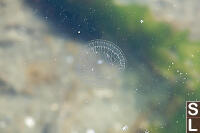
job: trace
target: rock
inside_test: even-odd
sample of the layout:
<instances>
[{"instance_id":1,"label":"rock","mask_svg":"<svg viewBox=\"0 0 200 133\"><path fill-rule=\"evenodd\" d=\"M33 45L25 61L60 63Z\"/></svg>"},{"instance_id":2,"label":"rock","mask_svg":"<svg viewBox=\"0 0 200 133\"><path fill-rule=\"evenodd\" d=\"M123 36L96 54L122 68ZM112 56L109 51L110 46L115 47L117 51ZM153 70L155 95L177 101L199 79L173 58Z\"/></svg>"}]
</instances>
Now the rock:
<instances>
[{"instance_id":1,"label":"rock","mask_svg":"<svg viewBox=\"0 0 200 133\"><path fill-rule=\"evenodd\" d=\"M24 4L22 0L0 0L0 7L0 87L0 132L7 133L13 133L17 132L24 133L60 133L85 132L89 129L92 129L96 132L105 132L115 127L116 123L121 123L122 126L133 122L136 114L134 107L134 99L133 94L127 91L125 92L121 86L122 81L118 73L112 70L115 74L115 77L108 80L104 79L99 80L94 74L91 81L83 78L80 73L80 53L85 49L81 43L73 41L68 38L59 37L50 27L47 23L41 20L34 11ZM105 67L102 71L111 71L109 67ZM121 132L121 130L115 132Z\"/></svg>"}]
</instances>

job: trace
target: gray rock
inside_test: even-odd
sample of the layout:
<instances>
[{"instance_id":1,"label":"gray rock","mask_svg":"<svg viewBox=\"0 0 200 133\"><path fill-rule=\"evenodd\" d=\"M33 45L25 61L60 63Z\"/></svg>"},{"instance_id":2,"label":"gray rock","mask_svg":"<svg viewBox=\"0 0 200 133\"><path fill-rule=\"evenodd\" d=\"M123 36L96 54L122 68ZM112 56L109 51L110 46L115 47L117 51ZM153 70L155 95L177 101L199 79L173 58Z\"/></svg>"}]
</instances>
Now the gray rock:
<instances>
[{"instance_id":1,"label":"gray rock","mask_svg":"<svg viewBox=\"0 0 200 133\"><path fill-rule=\"evenodd\" d=\"M85 132L90 129L100 133L107 132L121 132L121 128L124 124L129 125L133 123L136 113L134 106L134 95L128 91L125 92L121 86L122 79L120 77L118 72L107 67L106 67L101 71L113 72L115 76L108 80L104 79L99 80L95 75L86 80L80 73L80 54L85 48L81 45L81 42L76 42L72 41L68 38L63 38L56 35L44 21L33 12L33 10L24 5L23 0L1 0L0 3L0 109L0 132L5 133L66 133Z\"/></svg>"}]
</instances>

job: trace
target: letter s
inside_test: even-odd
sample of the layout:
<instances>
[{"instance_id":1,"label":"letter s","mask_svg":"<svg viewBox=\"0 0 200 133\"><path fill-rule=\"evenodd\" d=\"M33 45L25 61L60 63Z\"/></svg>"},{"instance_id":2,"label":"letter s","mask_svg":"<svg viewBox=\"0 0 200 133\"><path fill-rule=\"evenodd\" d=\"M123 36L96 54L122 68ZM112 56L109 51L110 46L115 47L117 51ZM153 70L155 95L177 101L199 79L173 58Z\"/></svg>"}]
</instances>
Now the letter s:
<instances>
[{"instance_id":1,"label":"letter s","mask_svg":"<svg viewBox=\"0 0 200 133\"><path fill-rule=\"evenodd\" d=\"M188 111L189 115L191 115L194 116L198 114L198 109L197 108L198 107L198 104L197 103L189 103L189 105L188 106L190 110ZM193 114L190 110L193 110L194 112ZM192 106L195 106L195 107L192 107ZM195 108L196 107L196 108Z\"/></svg>"}]
</instances>

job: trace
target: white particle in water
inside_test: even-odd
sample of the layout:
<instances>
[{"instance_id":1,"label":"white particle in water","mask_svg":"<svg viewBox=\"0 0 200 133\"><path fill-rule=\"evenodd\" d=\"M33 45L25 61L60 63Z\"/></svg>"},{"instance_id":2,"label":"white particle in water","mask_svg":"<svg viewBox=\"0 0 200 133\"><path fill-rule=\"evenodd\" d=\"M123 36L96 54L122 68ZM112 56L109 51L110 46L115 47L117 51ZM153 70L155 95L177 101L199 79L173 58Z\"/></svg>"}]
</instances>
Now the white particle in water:
<instances>
[{"instance_id":1,"label":"white particle in water","mask_svg":"<svg viewBox=\"0 0 200 133\"><path fill-rule=\"evenodd\" d=\"M104 62L102 60L98 60L97 62L98 64L102 64Z\"/></svg>"},{"instance_id":2,"label":"white particle in water","mask_svg":"<svg viewBox=\"0 0 200 133\"><path fill-rule=\"evenodd\" d=\"M87 129L86 133L95 133L95 130L93 129Z\"/></svg>"},{"instance_id":3,"label":"white particle in water","mask_svg":"<svg viewBox=\"0 0 200 133\"><path fill-rule=\"evenodd\" d=\"M123 132L124 131L127 131L128 130L128 126L126 125L122 127Z\"/></svg>"},{"instance_id":4,"label":"white particle in water","mask_svg":"<svg viewBox=\"0 0 200 133\"><path fill-rule=\"evenodd\" d=\"M24 121L27 127L31 128L35 126L35 121L31 116L27 116Z\"/></svg>"},{"instance_id":5,"label":"white particle in water","mask_svg":"<svg viewBox=\"0 0 200 133\"><path fill-rule=\"evenodd\" d=\"M82 33L80 32L82 31L78 31L78 34Z\"/></svg>"}]
</instances>

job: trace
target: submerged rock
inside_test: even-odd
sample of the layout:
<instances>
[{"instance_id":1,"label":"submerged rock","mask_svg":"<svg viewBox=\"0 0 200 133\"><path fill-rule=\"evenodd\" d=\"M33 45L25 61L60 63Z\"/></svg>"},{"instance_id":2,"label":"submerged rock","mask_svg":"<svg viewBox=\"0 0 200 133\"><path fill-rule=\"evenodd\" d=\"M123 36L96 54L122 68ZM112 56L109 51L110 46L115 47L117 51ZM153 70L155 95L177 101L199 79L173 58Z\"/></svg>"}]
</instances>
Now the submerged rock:
<instances>
[{"instance_id":1,"label":"submerged rock","mask_svg":"<svg viewBox=\"0 0 200 133\"><path fill-rule=\"evenodd\" d=\"M7 133L13 133L17 132L24 133L63 133L88 132L115 132L113 133L121 132L122 125L130 125L134 122L136 113L134 106L134 98L133 94L127 91L125 92L121 86L122 80L119 75L115 70L111 70L115 73L115 77L108 80L104 79L99 80L98 76L88 77L93 80L85 80L84 76L81 76L79 68L80 64L80 53L85 49L80 42L70 41L72 40L60 37L50 29L50 27L35 14L35 11L27 7L23 2L23 0L1 0L0 5L0 15L1 19L0 24L0 109L0 132ZM111 71L110 67L105 67L100 71Z\"/></svg>"}]
</instances>

